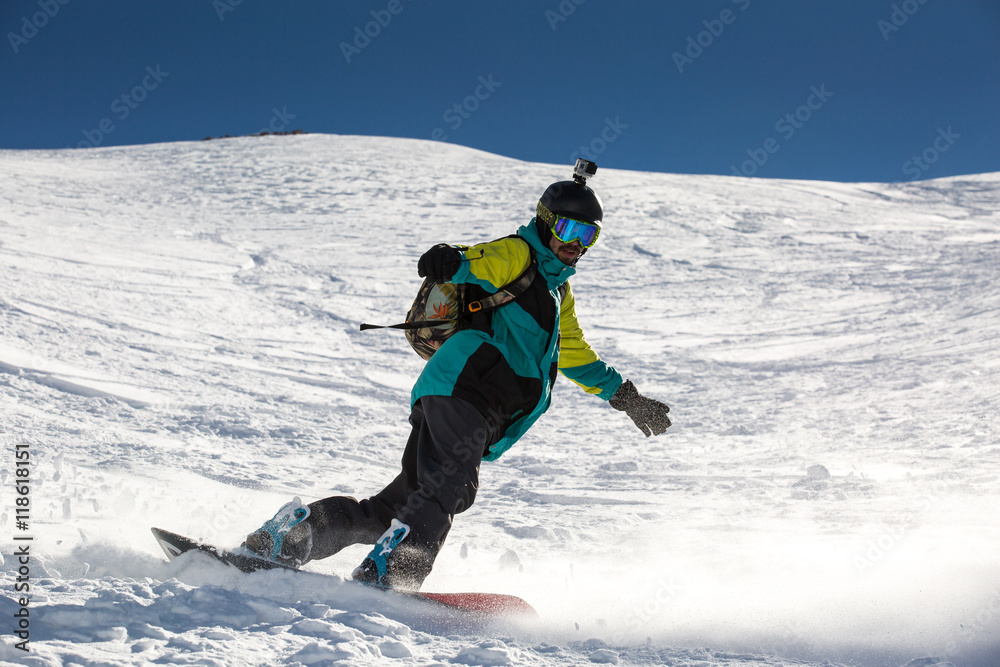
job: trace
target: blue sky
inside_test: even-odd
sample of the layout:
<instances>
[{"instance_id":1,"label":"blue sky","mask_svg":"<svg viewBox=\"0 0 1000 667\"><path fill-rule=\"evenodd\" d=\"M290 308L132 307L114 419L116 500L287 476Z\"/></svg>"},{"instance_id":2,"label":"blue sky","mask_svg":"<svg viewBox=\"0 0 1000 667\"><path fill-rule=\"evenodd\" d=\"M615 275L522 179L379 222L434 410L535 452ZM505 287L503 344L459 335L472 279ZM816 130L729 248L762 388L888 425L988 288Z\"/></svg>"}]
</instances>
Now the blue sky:
<instances>
[{"instance_id":1,"label":"blue sky","mask_svg":"<svg viewBox=\"0 0 1000 667\"><path fill-rule=\"evenodd\" d=\"M124 145L254 133L266 128L443 140L525 160L566 164L583 153L605 167L665 172L728 174L849 181L898 181L1000 170L1000 2L993 0L702 0L696 2L415 0L257 2L250 0L101 1L97 0L5 0L0 3L0 148L39 148Z\"/></svg>"}]
</instances>

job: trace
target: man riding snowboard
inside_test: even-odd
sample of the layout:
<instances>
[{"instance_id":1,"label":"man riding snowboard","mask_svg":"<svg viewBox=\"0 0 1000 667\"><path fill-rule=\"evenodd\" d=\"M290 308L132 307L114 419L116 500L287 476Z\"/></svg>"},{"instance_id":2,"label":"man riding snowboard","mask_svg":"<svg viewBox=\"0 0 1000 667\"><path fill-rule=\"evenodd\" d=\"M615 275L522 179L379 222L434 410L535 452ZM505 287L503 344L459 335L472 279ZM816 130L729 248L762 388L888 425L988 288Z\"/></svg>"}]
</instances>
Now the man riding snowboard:
<instances>
[{"instance_id":1,"label":"man riding snowboard","mask_svg":"<svg viewBox=\"0 0 1000 667\"><path fill-rule=\"evenodd\" d=\"M585 340L575 313L575 299L568 280L575 272L577 262L598 240L603 218L603 203L585 181L596 172L596 165L579 159L573 180L550 184L537 203L536 216L512 236L467 248L438 244L423 254L418 263L418 275L436 283L465 284L472 301L486 298L520 278L533 263L535 276L513 303L469 314L468 326L448 338L428 361L412 390L410 422L412 429L402 455L402 471L384 489L370 498L330 497L304 506L298 498L282 507L271 521L247 537L244 547L260 555L294 567L332 555L353 544L375 542L374 548L352 575L355 579L382 588L418 589L430 571L457 514L471 507L477 494L480 460L493 461L511 447L548 408L557 371L584 389L625 412L646 435L663 433L670 425L668 405L640 395L632 382L601 360Z\"/></svg>"}]
</instances>

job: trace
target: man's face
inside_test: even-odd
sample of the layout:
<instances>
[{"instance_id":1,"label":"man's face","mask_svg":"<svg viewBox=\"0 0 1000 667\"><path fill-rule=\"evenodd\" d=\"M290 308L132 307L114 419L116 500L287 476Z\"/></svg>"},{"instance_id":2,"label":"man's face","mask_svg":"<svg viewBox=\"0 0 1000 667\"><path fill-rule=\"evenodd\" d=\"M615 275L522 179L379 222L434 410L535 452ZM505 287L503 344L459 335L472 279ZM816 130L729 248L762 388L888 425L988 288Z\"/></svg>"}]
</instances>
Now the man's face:
<instances>
[{"instance_id":1,"label":"man's face","mask_svg":"<svg viewBox=\"0 0 1000 667\"><path fill-rule=\"evenodd\" d=\"M549 241L549 247L557 257L566 265L573 265L583 252L583 248L578 239L570 243L564 243L552 234Z\"/></svg>"}]
</instances>

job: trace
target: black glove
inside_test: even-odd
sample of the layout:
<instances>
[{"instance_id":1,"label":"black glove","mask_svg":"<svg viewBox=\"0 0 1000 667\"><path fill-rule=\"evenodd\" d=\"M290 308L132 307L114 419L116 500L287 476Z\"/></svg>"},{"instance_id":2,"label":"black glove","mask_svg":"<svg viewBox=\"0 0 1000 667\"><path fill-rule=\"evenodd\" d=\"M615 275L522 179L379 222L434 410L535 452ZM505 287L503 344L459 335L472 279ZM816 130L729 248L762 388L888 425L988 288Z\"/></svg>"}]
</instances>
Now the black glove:
<instances>
[{"instance_id":1,"label":"black glove","mask_svg":"<svg viewBox=\"0 0 1000 667\"><path fill-rule=\"evenodd\" d=\"M652 434L658 435L664 433L671 423L667 415L669 408L666 404L640 395L631 380L626 380L609 401L610 405L619 411L625 411L639 429L648 437Z\"/></svg>"},{"instance_id":2,"label":"black glove","mask_svg":"<svg viewBox=\"0 0 1000 667\"><path fill-rule=\"evenodd\" d=\"M459 268L461 263L461 254L459 250L443 243L434 246L420 257L418 264L418 276L427 278L436 283L448 282Z\"/></svg>"}]
</instances>

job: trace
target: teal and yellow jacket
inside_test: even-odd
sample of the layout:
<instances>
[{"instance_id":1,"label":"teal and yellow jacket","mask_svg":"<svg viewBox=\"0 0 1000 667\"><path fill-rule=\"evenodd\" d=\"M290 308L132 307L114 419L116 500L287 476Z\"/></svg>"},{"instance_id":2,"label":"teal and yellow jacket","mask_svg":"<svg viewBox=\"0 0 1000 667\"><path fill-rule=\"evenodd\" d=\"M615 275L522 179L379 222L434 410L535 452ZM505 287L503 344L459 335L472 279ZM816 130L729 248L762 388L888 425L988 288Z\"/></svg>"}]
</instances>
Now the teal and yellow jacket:
<instances>
[{"instance_id":1,"label":"teal and yellow jacket","mask_svg":"<svg viewBox=\"0 0 1000 667\"><path fill-rule=\"evenodd\" d=\"M586 391L608 401L624 381L620 373L601 360L585 340L575 313L575 300L568 281L576 269L562 263L540 239L533 221L519 229L517 235L463 249L463 263L450 282L467 284L473 300L492 294L521 275L535 256L538 272L530 286L517 300L498 309L472 315L471 326L451 336L429 360L411 392L411 406L423 396L438 395L459 397L473 404L504 433L483 458L494 461L512 446L548 408L557 370Z\"/></svg>"}]
</instances>

